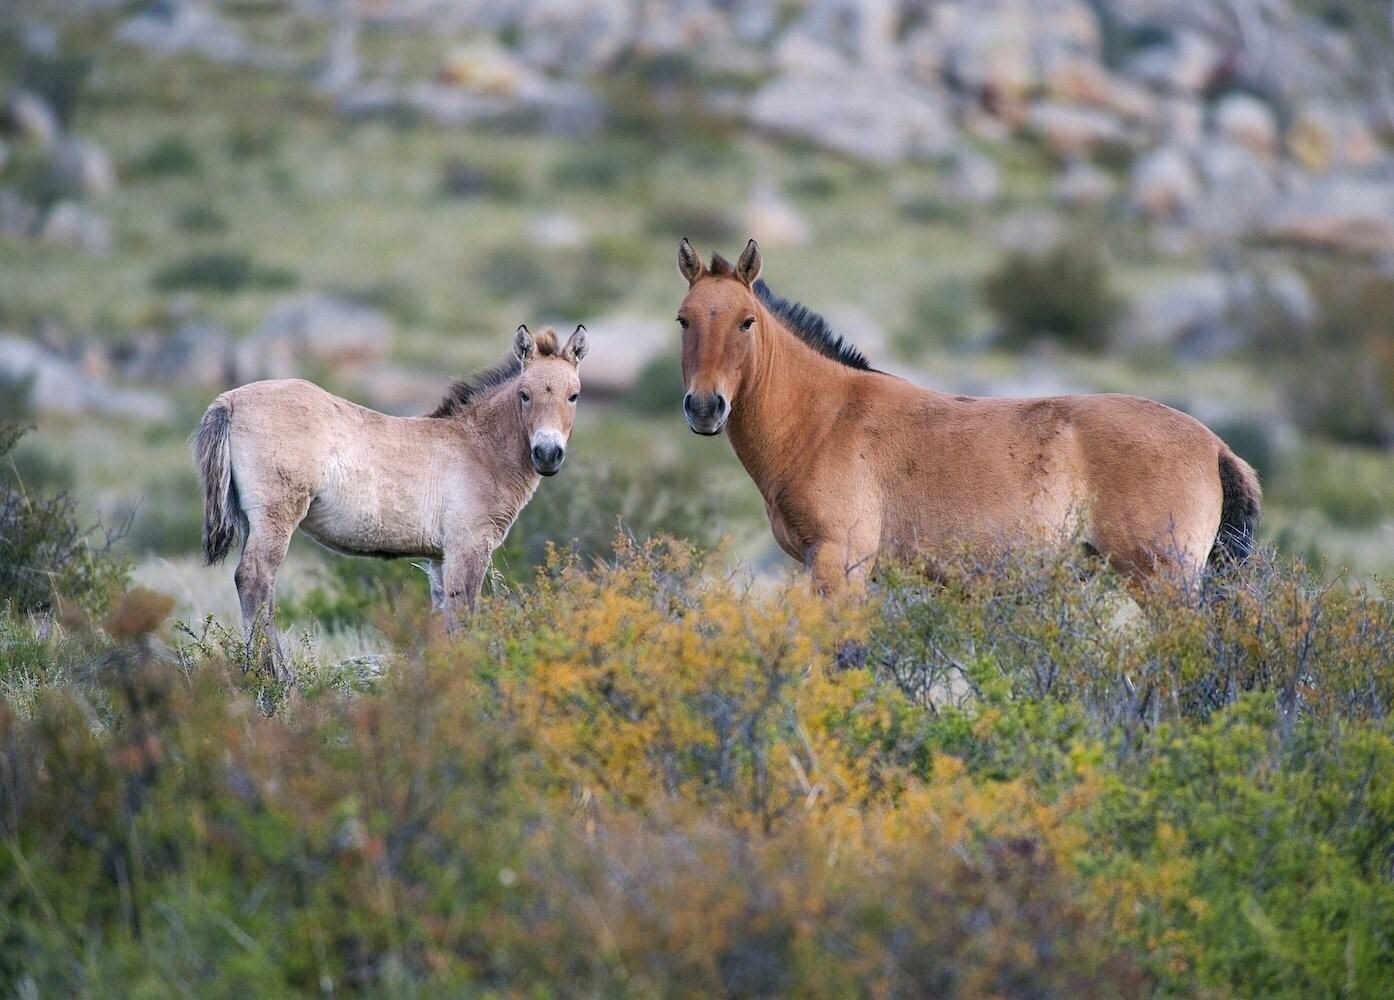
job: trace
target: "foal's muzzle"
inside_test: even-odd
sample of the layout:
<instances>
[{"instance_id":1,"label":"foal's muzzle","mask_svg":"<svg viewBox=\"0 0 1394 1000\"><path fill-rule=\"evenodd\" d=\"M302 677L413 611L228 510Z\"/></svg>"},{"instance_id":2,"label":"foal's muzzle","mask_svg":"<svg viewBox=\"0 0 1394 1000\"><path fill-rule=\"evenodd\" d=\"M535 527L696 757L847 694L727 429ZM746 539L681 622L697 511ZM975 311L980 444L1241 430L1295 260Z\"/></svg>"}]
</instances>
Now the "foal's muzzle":
<instances>
[{"instance_id":1,"label":"foal's muzzle","mask_svg":"<svg viewBox=\"0 0 1394 1000\"><path fill-rule=\"evenodd\" d=\"M723 428L730 413L730 405L726 397L719 393L696 394L688 391L683 402L684 413L691 430L698 434L709 436L719 434Z\"/></svg>"},{"instance_id":2,"label":"foal's muzzle","mask_svg":"<svg viewBox=\"0 0 1394 1000\"><path fill-rule=\"evenodd\" d=\"M560 469L563 463L565 455L563 447L554 443L540 443L533 446L531 450L531 459L533 467L540 475L547 476L555 475Z\"/></svg>"}]
</instances>

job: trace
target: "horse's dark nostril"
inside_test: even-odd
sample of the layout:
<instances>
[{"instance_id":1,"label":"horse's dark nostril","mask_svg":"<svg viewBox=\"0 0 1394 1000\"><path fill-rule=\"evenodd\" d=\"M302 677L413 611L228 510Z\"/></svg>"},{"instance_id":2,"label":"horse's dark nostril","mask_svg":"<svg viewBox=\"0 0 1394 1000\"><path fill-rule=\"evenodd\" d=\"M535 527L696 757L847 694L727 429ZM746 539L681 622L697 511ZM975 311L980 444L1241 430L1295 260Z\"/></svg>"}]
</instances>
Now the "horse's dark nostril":
<instances>
[{"instance_id":1,"label":"horse's dark nostril","mask_svg":"<svg viewBox=\"0 0 1394 1000\"><path fill-rule=\"evenodd\" d=\"M718 393L715 397L716 411L717 415L722 415L726 412L727 406L727 401L725 396Z\"/></svg>"}]
</instances>

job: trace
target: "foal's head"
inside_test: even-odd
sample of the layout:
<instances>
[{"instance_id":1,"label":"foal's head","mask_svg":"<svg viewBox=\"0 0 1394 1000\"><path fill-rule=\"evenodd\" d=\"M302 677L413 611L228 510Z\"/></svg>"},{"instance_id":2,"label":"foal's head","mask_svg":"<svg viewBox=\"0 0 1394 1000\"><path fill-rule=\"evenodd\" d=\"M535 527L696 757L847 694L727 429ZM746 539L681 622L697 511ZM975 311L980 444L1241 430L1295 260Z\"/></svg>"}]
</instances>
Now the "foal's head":
<instances>
[{"instance_id":1,"label":"foal's head","mask_svg":"<svg viewBox=\"0 0 1394 1000\"><path fill-rule=\"evenodd\" d=\"M530 446L530 458L534 469L543 476L552 476L560 470L573 426L580 385L578 367L587 350L585 327L578 326L564 346L558 347L558 339L553 329L545 328L535 336L524 326L519 326L515 337L514 350L522 369L516 381L516 397L522 425Z\"/></svg>"},{"instance_id":2,"label":"foal's head","mask_svg":"<svg viewBox=\"0 0 1394 1000\"><path fill-rule=\"evenodd\" d=\"M752 289L762 266L757 242L750 240L734 266L717 254L707 268L689 242L683 238L678 249L678 269L690 286L676 317L682 329L682 367L685 387L684 412L690 428L700 435L720 434L731 414L742 380L754 353L758 328L758 304Z\"/></svg>"}]
</instances>

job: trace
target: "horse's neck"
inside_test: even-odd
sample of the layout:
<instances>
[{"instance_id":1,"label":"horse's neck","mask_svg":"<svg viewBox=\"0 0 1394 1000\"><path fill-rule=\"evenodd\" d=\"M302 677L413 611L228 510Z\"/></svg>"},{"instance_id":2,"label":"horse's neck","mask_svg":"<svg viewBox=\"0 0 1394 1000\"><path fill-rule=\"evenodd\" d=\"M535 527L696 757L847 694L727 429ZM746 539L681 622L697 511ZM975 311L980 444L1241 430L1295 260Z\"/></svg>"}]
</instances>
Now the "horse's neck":
<instances>
[{"instance_id":1,"label":"horse's neck","mask_svg":"<svg viewBox=\"0 0 1394 1000\"><path fill-rule=\"evenodd\" d=\"M752 374L742 385L728 425L728 436L738 457L767 501L781 493L812 445L829 433L842 407L845 385L855 373L803 344L796 335L783 328L770 312L761 310L765 332Z\"/></svg>"}]
</instances>

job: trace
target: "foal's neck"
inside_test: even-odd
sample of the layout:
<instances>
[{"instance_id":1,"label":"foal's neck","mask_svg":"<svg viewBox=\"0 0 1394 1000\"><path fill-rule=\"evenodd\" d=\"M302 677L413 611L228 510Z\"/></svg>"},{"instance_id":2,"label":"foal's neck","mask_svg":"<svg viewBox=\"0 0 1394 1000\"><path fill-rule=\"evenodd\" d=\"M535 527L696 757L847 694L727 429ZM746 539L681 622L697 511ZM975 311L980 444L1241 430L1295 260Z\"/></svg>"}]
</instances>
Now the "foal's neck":
<instances>
[{"instance_id":1,"label":"foal's neck","mask_svg":"<svg viewBox=\"0 0 1394 1000\"><path fill-rule=\"evenodd\" d=\"M738 457L767 500L778 494L795 474L797 466L817 443L831 433L844 404L844 385L859 373L815 351L782 325L773 314L760 305L761 336L755 360L743 381L728 424L728 436Z\"/></svg>"},{"instance_id":2,"label":"foal's neck","mask_svg":"<svg viewBox=\"0 0 1394 1000\"><path fill-rule=\"evenodd\" d=\"M530 447L510 383L478 402L465 419L477 442L476 453L495 482L507 488L500 499L509 504L517 502L510 516L515 516L535 491L540 479L531 462Z\"/></svg>"}]
</instances>

